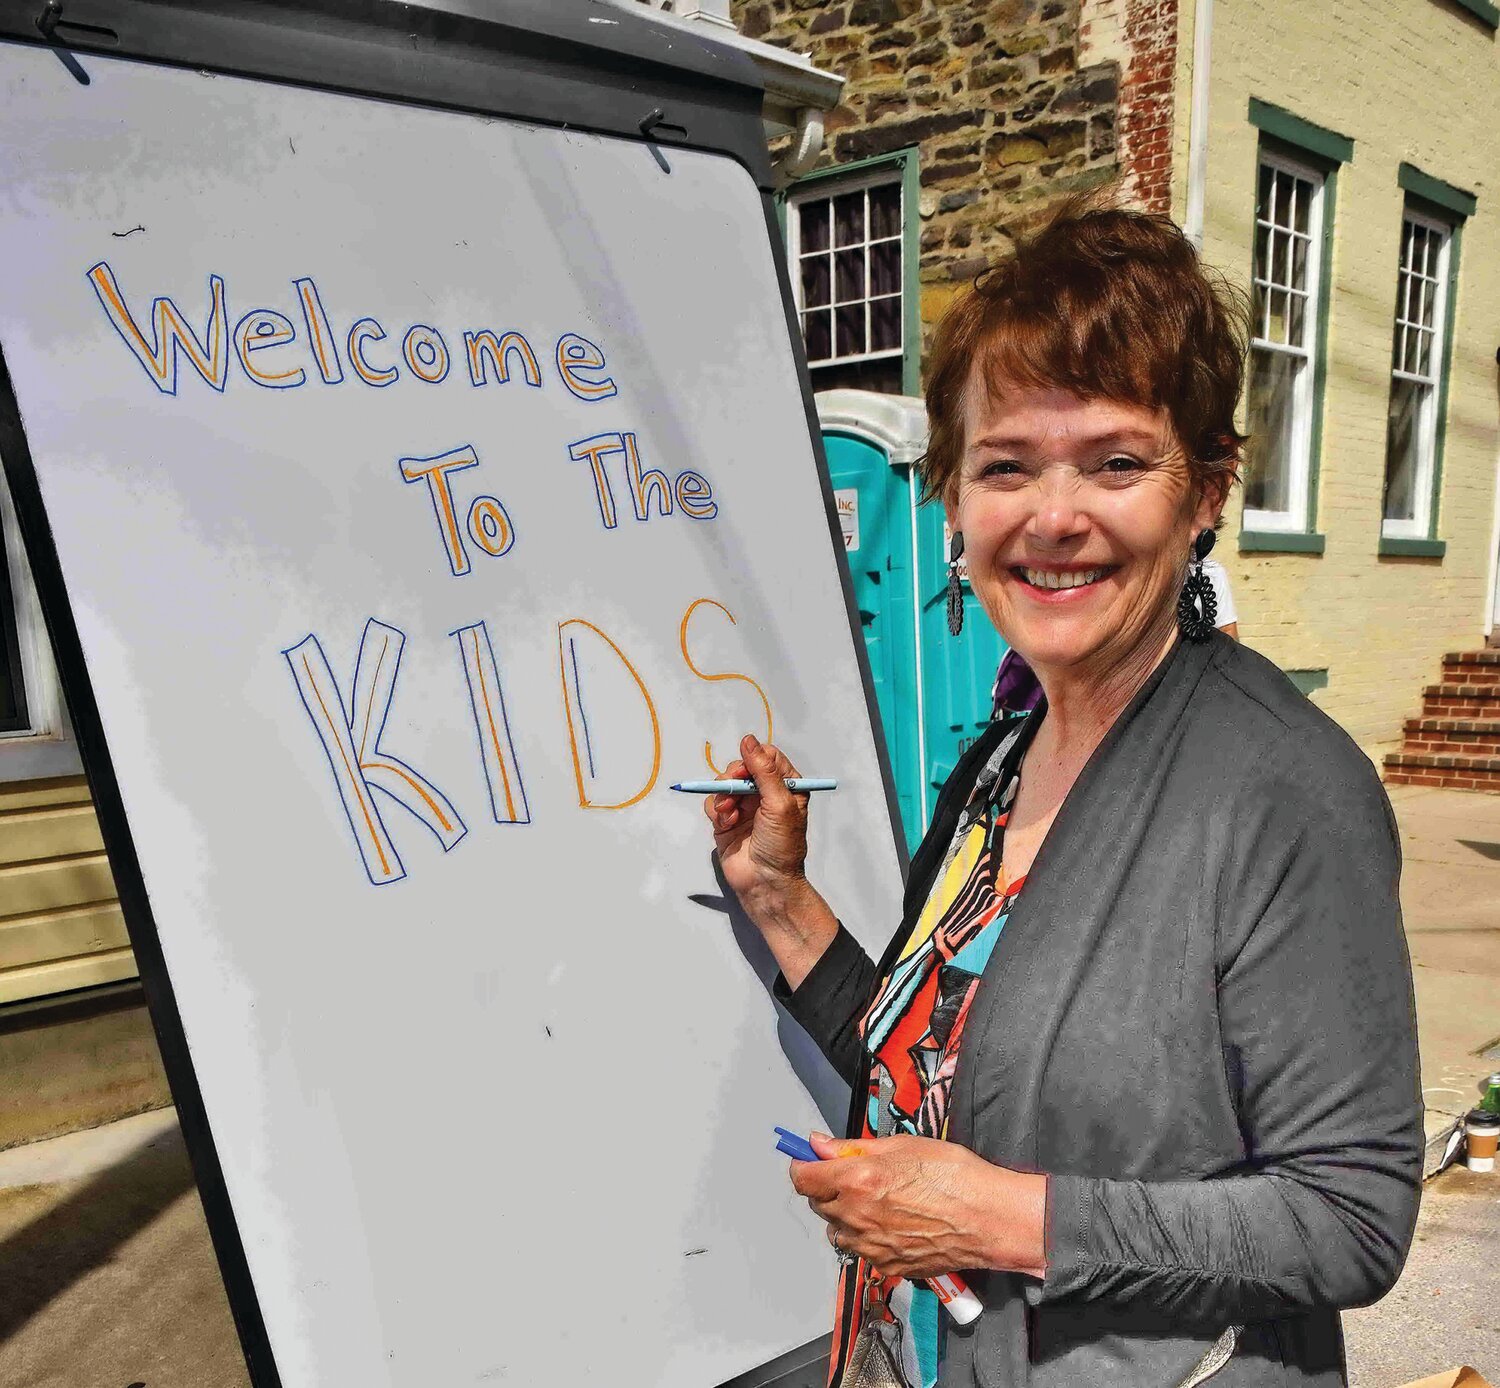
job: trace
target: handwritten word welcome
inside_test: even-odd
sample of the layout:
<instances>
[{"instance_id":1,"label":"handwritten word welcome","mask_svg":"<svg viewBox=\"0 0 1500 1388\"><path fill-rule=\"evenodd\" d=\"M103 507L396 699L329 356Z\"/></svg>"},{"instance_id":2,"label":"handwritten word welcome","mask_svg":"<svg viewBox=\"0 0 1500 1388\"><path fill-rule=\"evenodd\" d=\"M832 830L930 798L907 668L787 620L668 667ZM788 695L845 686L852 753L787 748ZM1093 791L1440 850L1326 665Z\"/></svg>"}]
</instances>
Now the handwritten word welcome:
<instances>
[{"instance_id":1,"label":"handwritten word welcome","mask_svg":"<svg viewBox=\"0 0 1500 1388\"><path fill-rule=\"evenodd\" d=\"M448 379L453 360L448 338L435 326L414 322L393 338L379 320L365 315L337 333L312 277L291 280L303 332L286 313L260 306L240 315L232 326L223 277L209 276L209 305L201 336L170 296L157 296L144 319L131 309L108 262L100 261L86 273L100 304L113 327L160 392L176 395L180 360L216 391L225 391L233 359L248 382L266 389L293 389L316 379L332 387L345 382L345 360L358 380L373 388L388 388L404 376L431 385ZM462 364L472 387L509 383L515 370L528 387L543 388L543 370L531 343L520 331L485 328L464 329L459 338ZM618 394L600 347L571 330L557 337L550 358L560 383L577 399L596 403Z\"/></svg>"}]
</instances>

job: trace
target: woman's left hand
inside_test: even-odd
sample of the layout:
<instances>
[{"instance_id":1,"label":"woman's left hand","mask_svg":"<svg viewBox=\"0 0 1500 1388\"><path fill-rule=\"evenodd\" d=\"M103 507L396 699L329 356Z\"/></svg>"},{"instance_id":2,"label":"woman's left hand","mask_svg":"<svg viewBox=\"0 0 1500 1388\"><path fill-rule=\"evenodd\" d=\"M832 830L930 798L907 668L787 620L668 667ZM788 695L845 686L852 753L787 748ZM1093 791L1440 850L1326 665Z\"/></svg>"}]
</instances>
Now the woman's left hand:
<instances>
[{"instance_id":1,"label":"woman's left hand","mask_svg":"<svg viewBox=\"0 0 1500 1388\"><path fill-rule=\"evenodd\" d=\"M881 1274L918 1279L974 1267L1045 1274L1044 1230L1046 1175L1015 1171L989 1163L956 1143L912 1136L841 1141L813 1133L811 1143L824 1161L791 1163L793 1186L828 1225L830 1242L842 1251L859 1255Z\"/></svg>"}]
</instances>

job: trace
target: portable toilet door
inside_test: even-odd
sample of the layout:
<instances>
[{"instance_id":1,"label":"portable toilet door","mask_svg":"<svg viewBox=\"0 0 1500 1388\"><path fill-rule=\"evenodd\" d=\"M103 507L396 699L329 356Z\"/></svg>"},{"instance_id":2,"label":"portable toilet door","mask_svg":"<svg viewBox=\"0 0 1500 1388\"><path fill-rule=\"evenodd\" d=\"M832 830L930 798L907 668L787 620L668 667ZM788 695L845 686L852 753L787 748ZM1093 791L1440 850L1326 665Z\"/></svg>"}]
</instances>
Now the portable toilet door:
<instances>
[{"instance_id":1,"label":"portable toilet door","mask_svg":"<svg viewBox=\"0 0 1500 1388\"><path fill-rule=\"evenodd\" d=\"M960 636L950 635L947 622L948 561L951 538L941 505L932 503L919 508L916 527L921 665L924 701L925 790L929 807L962 754L984 732L991 720L993 687L1000 658L1007 647L981 607L968 582L965 568L960 565L964 618Z\"/></svg>"},{"instance_id":2,"label":"portable toilet door","mask_svg":"<svg viewBox=\"0 0 1500 1388\"><path fill-rule=\"evenodd\" d=\"M856 602L907 844L914 849L927 823L924 782L915 553L914 463L924 447L927 419L921 401L870 392L837 389L815 397Z\"/></svg>"}]
</instances>

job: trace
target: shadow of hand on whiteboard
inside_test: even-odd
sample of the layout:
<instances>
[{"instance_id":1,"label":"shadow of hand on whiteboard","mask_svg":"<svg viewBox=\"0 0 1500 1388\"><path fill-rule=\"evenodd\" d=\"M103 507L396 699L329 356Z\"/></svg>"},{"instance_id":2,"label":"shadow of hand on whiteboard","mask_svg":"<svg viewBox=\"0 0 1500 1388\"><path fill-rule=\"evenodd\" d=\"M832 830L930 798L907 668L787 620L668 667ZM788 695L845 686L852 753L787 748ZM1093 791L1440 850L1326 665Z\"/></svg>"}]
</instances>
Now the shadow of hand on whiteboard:
<instances>
[{"instance_id":1,"label":"shadow of hand on whiteboard","mask_svg":"<svg viewBox=\"0 0 1500 1388\"><path fill-rule=\"evenodd\" d=\"M849 1103L849 1087L836 1073L813 1041L779 1004L776 1004L778 1044L797 1077L814 1101L829 1132L842 1133L846 1125ZM727 915L736 945L770 996L779 971L777 963L756 926L746 916L723 878L718 859L714 853L712 863L721 894L717 897L702 893L690 894L689 899L694 905Z\"/></svg>"}]
</instances>

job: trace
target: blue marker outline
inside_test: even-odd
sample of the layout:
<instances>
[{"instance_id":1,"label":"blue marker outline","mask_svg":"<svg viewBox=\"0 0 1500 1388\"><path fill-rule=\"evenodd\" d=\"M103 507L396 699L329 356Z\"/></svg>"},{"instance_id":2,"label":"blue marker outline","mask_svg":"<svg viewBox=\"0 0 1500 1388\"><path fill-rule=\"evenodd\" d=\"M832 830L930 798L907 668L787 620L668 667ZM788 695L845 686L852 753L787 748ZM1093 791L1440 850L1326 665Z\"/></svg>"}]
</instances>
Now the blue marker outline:
<instances>
[{"instance_id":1,"label":"blue marker outline","mask_svg":"<svg viewBox=\"0 0 1500 1388\"><path fill-rule=\"evenodd\" d=\"M121 306L134 324L134 316L129 311L121 284L108 260L99 260L85 272L85 277L105 314L106 320L160 393L175 397L177 393L178 374L177 369L177 348L174 342L170 360L170 385L160 382L146 363L141 361L136 349L116 322L92 277L94 272L103 266L120 295ZM210 272L208 279L210 295L210 326L215 315L215 307L222 297L226 338L231 338L228 324L229 314L223 276ZM156 308L159 302L166 300L176 309L175 301L167 294L153 297L148 325L152 330L153 359L162 346L155 329ZM228 357L233 348L232 339L225 342L225 381L222 385L203 375L196 365L190 364L196 375L218 393L224 394L228 378ZM194 345L202 349L202 344L197 341L196 333L184 314L180 316L193 337ZM210 351L204 355L213 356Z\"/></svg>"},{"instance_id":2,"label":"blue marker outline","mask_svg":"<svg viewBox=\"0 0 1500 1388\"><path fill-rule=\"evenodd\" d=\"M458 638L461 664L467 689L483 767L485 745L484 732L478 718L478 705L463 648L463 633L474 630L483 636L496 678L496 701L499 706L500 721L516 772L517 790L523 817L516 819L507 819L502 817L493 787L487 774L485 778L494 820L499 825L529 824L531 820L524 782L524 775L509 723L503 688L503 682L486 619L452 630L449 635Z\"/></svg>"},{"instance_id":3,"label":"blue marker outline","mask_svg":"<svg viewBox=\"0 0 1500 1388\"><path fill-rule=\"evenodd\" d=\"M589 774L591 779L597 779L591 747L591 739L581 691L581 683L576 656L576 645L574 639L570 636L569 641L570 656L573 668L575 695L584 735L586 751L589 764Z\"/></svg>"},{"instance_id":4,"label":"blue marker outline","mask_svg":"<svg viewBox=\"0 0 1500 1388\"><path fill-rule=\"evenodd\" d=\"M394 693L405 648L406 634L392 625L371 617L367 621L360 643L350 695L350 729L352 737L354 700L359 686L359 675L365 652L365 643L372 626L379 626L401 637L390 679L392 697L387 701L379 724L374 731L371 747L375 755L381 757L408 772L419 781L437 790L436 786L412 766L382 749L381 740L394 703ZM443 845L440 833L401 799L379 785L366 780L372 794L378 790L415 819L437 839L446 854L466 837L469 831L457 809L445 794L439 793L451 809L460 832L451 845Z\"/></svg>"}]
</instances>

